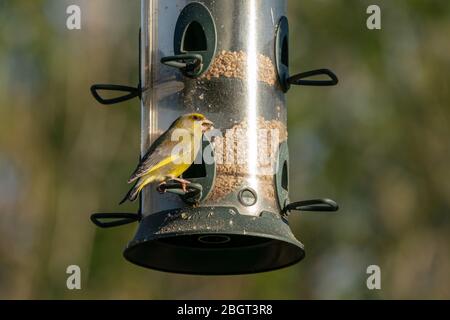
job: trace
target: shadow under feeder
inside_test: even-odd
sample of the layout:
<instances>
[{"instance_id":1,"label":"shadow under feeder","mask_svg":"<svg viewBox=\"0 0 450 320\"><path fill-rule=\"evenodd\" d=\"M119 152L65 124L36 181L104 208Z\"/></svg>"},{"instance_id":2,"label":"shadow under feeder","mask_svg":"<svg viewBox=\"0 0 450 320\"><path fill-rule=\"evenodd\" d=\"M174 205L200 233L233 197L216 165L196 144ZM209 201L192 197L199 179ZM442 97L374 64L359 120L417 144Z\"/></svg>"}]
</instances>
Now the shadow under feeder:
<instances>
[{"instance_id":1,"label":"shadow under feeder","mask_svg":"<svg viewBox=\"0 0 450 320\"><path fill-rule=\"evenodd\" d=\"M98 102L111 105L137 97L141 99L142 121L142 155L156 137L166 130L172 121L181 115L192 112L204 113L221 130L222 136L209 139L204 136L202 150L211 151L215 161L193 164L181 177L192 182L184 192L178 182L169 181L165 186L167 192L161 195L151 186L144 189L139 199L138 213L95 213L90 218L99 227L108 228L139 221L137 233L124 252L124 257L131 262L144 267L165 271L192 274L243 274L273 270L294 264L304 258L304 246L293 235L288 224L288 216L291 211L337 211L338 207L333 200L323 199L289 202L289 155L287 141L287 115L285 94L292 85L328 86L337 84L337 77L327 68L289 76L289 33L286 12L286 1L270 0L264 2L231 0L227 1L204 0L200 2L176 0L169 3L161 0L142 0L142 21L139 42L140 79L137 87L110 85L92 85L91 92ZM276 132L280 138L277 144L267 150L262 146L260 129ZM234 133L240 148L226 148L226 133ZM245 160L238 164L228 163L219 160L238 154ZM125 94L110 98L102 97L101 90L125 92ZM264 164L265 154L274 159L273 167ZM310 79L318 75L327 75L329 80Z\"/></svg>"}]
</instances>

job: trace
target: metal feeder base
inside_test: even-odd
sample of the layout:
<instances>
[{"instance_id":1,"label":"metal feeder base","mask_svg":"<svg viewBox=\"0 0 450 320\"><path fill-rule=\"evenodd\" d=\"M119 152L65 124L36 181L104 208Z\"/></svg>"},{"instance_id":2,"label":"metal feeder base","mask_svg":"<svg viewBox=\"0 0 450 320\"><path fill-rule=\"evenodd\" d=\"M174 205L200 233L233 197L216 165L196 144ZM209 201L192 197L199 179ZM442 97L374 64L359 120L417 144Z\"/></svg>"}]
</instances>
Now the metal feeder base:
<instances>
[{"instance_id":1,"label":"metal feeder base","mask_svg":"<svg viewBox=\"0 0 450 320\"><path fill-rule=\"evenodd\" d=\"M135 239L129 243L124 252L124 257L132 263L145 267L162 271L189 274L216 275L246 274L273 270L289 266L298 262L305 256L304 247L293 235L286 221L276 215L269 213L263 213L258 217L240 215L236 209L231 207L199 207L160 212L147 216L141 220Z\"/></svg>"}]
</instances>

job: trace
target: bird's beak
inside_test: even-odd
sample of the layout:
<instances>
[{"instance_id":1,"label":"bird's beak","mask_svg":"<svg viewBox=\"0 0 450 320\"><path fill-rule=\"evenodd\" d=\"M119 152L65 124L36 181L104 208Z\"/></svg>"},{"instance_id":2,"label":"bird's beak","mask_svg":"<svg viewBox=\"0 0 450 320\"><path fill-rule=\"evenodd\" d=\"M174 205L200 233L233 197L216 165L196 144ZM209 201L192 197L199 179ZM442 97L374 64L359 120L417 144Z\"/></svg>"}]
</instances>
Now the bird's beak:
<instances>
[{"instance_id":1,"label":"bird's beak","mask_svg":"<svg viewBox=\"0 0 450 320\"><path fill-rule=\"evenodd\" d=\"M205 132L209 130L213 127L213 122L207 119L206 119L202 121L202 131Z\"/></svg>"}]
</instances>

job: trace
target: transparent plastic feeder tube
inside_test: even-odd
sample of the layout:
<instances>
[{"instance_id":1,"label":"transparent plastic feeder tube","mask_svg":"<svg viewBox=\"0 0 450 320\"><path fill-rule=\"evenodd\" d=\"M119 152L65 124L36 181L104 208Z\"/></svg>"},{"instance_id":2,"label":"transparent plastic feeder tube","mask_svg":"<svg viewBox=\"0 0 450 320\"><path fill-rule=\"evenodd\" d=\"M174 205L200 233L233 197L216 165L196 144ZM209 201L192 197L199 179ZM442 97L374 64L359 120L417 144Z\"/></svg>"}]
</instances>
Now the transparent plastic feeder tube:
<instances>
[{"instance_id":1,"label":"transparent plastic feeder tube","mask_svg":"<svg viewBox=\"0 0 450 320\"><path fill-rule=\"evenodd\" d=\"M195 18L195 9L191 17L194 23L189 23L184 30L177 30L183 9L195 1L177 0L142 0L141 63L142 93L142 155L152 142L179 116L192 112L201 113L214 122L215 130L209 133L214 148L215 176L213 185L199 207L227 206L236 208L240 214L258 216L264 211L278 214L281 208L277 199L275 177L279 145L287 140L285 97L277 79L275 49L276 24L286 12L286 2L279 0L211 0L197 1L212 17L213 25L203 26L204 20ZM142 196L142 214L146 216L153 213L188 206L176 195L168 193L160 195L153 185L144 189ZM179 46L181 53L199 52L204 56L201 74L191 77L176 68L161 63L161 58L174 56L177 38L182 40ZM183 14L181 19L187 19Z\"/></svg>"}]
</instances>

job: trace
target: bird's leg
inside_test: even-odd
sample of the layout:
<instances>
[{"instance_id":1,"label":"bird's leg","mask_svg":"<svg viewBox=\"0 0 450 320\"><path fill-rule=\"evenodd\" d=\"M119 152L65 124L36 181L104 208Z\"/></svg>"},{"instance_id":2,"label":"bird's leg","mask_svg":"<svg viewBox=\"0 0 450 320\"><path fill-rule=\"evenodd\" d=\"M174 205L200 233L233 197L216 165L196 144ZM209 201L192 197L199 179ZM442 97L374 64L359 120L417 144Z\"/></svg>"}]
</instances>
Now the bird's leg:
<instances>
[{"instance_id":1,"label":"bird's leg","mask_svg":"<svg viewBox=\"0 0 450 320\"><path fill-rule=\"evenodd\" d=\"M166 191L166 189L162 187L167 184L166 183L164 180L163 182L162 182L158 185L156 189L160 194L164 194Z\"/></svg>"},{"instance_id":2,"label":"bird's leg","mask_svg":"<svg viewBox=\"0 0 450 320\"><path fill-rule=\"evenodd\" d=\"M180 183L183 191L185 192L189 191L187 189L187 184L188 186L191 182L187 180L180 178L173 178L172 180L176 181Z\"/></svg>"}]
</instances>

